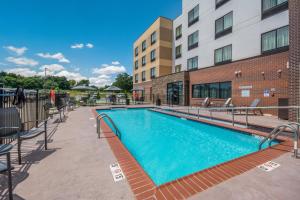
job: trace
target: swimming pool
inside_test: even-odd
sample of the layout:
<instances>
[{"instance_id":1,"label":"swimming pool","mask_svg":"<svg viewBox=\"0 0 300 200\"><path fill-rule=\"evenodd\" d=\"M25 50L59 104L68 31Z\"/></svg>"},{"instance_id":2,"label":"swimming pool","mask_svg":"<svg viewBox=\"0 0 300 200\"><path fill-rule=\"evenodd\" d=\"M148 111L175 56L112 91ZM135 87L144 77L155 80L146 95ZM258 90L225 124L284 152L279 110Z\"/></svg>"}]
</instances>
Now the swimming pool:
<instances>
[{"instance_id":1,"label":"swimming pool","mask_svg":"<svg viewBox=\"0 0 300 200\"><path fill-rule=\"evenodd\" d=\"M245 134L232 130L184 119L179 118L169 115L159 113L146 109L119 109L115 110L98 110L98 113L106 113L111 117L122 134L122 142L152 180L158 186L185 176L233 159L258 151L258 146L260 139L251 135Z\"/></svg>"}]
</instances>

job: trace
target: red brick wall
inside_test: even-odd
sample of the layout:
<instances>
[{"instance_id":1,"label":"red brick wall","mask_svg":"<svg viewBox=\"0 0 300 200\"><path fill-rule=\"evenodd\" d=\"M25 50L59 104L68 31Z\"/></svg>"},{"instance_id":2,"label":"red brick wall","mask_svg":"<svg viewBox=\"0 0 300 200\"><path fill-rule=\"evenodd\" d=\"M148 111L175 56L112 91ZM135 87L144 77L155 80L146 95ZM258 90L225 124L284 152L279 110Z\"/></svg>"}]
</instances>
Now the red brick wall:
<instances>
[{"instance_id":1,"label":"red brick wall","mask_svg":"<svg viewBox=\"0 0 300 200\"><path fill-rule=\"evenodd\" d=\"M290 0L289 3L289 19L290 49L290 58L289 56L290 62L290 70L289 83L290 105L293 106L299 106L300 104L300 1L298 0ZM297 112L294 110L290 110L290 119L296 121Z\"/></svg>"},{"instance_id":2,"label":"red brick wall","mask_svg":"<svg viewBox=\"0 0 300 200\"><path fill-rule=\"evenodd\" d=\"M224 65L211 67L190 72L190 99L191 105L199 105L202 99L192 98L192 85L195 84L219 82L232 81L232 92L233 104L237 106L245 105L249 106L255 98L259 98L262 100L260 106L278 106L278 98L288 98L288 71L287 64L289 56L289 52L284 52L267 56L253 58L239 61ZM241 91L240 86L253 86L250 90L250 97L241 97ZM275 91L273 97L271 91L270 97L264 97L264 90L266 89L270 90L275 87ZM237 71L241 71L240 77L236 77L235 72ZM278 70L282 71L281 75L279 75ZM264 71L265 76L261 75ZM276 112L272 112L270 113L276 114Z\"/></svg>"}]
</instances>

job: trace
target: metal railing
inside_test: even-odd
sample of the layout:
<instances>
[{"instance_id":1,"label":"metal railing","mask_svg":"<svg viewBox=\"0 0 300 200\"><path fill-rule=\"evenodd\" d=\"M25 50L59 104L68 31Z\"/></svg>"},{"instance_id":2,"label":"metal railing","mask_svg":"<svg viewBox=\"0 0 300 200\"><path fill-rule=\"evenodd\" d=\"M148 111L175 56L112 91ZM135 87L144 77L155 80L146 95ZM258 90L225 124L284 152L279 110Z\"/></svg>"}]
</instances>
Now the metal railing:
<instances>
[{"instance_id":1,"label":"metal railing","mask_svg":"<svg viewBox=\"0 0 300 200\"><path fill-rule=\"evenodd\" d=\"M231 118L230 123L231 121L232 126L234 126L240 122L236 122L236 116L242 116L242 112L244 112L243 115L244 115L245 123L244 123L247 128L249 127L249 119L250 113L251 111L264 110L281 110L279 109L295 110L297 114L297 122L300 123L300 106L279 106L257 107L180 107L176 107L162 106L157 108L163 109L167 111L173 111L178 112L183 114L192 115L198 118L204 117L212 119L216 118L215 116L214 118L214 113L224 112L228 114L231 114ZM208 112L208 116L206 115L202 115L203 111ZM225 120L228 121L228 119Z\"/></svg>"},{"instance_id":2,"label":"metal railing","mask_svg":"<svg viewBox=\"0 0 300 200\"><path fill-rule=\"evenodd\" d=\"M97 130L98 138L100 138L101 130L101 120L104 120L105 118L108 119L111 124L115 130L115 133L120 140L121 140L121 133L114 122L113 121L108 115L104 113L100 113L97 117L96 119L97 127L96 126Z\"/></svg>"},{"instance_id":3,"label":"metal railing","mask_svg":"<svg viewBox=\"0 0 300 200\"><path fill-rule=\"evenodd\" d=\"M294 148L293 146L294 152L294 157L297 158L298 154L298 148L299 130L300 124L298 123L288 123L290 124L286 124L278 126L266 137L260 142L259 146L259 150L261 150L264 143L268 142L269 147L270 147L272 142L282 133L287 131L287 129L290 129L294 135L293 134L294 142Z\"/></svg>"}]
</instances>

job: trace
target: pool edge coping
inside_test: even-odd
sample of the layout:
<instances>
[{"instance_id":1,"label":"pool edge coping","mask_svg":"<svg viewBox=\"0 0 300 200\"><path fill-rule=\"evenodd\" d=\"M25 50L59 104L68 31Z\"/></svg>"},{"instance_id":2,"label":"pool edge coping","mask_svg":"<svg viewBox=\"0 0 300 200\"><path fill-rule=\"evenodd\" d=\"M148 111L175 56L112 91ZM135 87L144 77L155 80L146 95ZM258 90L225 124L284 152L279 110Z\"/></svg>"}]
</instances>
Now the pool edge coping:
<instances>
[{"instance_id":1,"label":"pool edge coping","mask_svg":"<svg viewBox=\"0 0 300 200\"><path fill-rule=\"evenodd\" d=\"M149 176L119 139L118 137L111 137L112 130L106 123L102 121L103 124L102 128L105 129L104 134L112 150L126 177L128 183L131 188L133 193L137 199L185 199L199 193L223 182L229 179L244 173L266 162L276 158L290 151L292 147L290 141L282 141L281 143L269 148L243 156L237 158L217 165L191 174L161 185L157 187ZM261 136L266 136L266 133L260 131L237 127L234 127L216 122L212 122L186 117L187 119L231 129L240 132L244 132ZM96 118L97 114L97 108L93 108L92 111ZM164 114L180 117L173 114L165 113Z\"/></svg>"}]
</instances>

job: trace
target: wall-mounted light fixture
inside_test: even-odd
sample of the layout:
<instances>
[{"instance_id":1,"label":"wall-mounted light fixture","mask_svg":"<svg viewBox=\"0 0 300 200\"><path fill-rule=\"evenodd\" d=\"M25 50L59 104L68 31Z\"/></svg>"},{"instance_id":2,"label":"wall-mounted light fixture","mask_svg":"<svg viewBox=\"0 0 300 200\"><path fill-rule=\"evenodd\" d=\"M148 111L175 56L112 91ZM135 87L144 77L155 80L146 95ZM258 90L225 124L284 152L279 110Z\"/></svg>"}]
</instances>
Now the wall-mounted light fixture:
<instances>
[{"instance_id":1,"label":"wall-mounted light fixture","mask_svg":"<svg viewBox=\"0 0 300 200\"><path fill-rule=\"evenodd\" d=\"M237 71L234 72L236 77L237 77L237 78L242 76L242 74L241 70Z\"/></svg>"},{"instance_id":2,"label":"wall-mounted light fixture","mask_svg":"<svg viewBox=\"0 0 300 200\"><path fill-rule=\"evenodd\" d=\"M277 72L279 78L281 78L282 72L282 70L280 68Z\"/></svg>"},{"instance_id":3,"label":"wall-mounted light fixture","mask_svg":"<svg viewBox=\"0 0 300 200\"><path fill-rule=\"evenodd\" d=\"M265 72L261 72L262 75L264 80L265 80Z\"/></svg>"}]
</instances>

